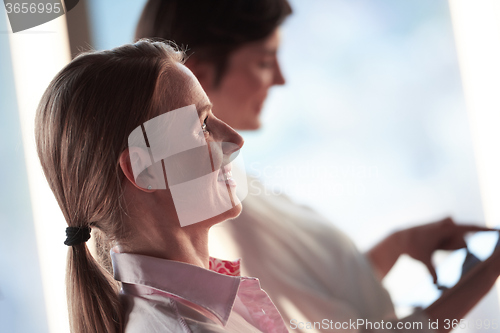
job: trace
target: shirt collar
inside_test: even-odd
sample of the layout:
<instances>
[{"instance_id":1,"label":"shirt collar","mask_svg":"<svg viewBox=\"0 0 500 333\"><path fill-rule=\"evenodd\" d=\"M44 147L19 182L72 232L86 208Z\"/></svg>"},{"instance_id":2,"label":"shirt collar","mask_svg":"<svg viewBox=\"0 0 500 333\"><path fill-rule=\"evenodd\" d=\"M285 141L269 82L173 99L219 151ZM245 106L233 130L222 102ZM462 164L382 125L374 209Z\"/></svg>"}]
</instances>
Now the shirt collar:
<instances>
[{"instance_id":1,"label":"shirt collar","mask_svg":"<svg viewBox=\"0 0 500 333\"><path fill-rule=\"evenodd\" d=\"M211 313L224 325L226 324L235 301L240 283L240 260L234 262L226 261L210 257L210 270L186 263L130 253L117 253L112 250L111 255L113 264L114 278L123 283L147 287L182 299L201 307Z\"/></svg>"}]
</instances>

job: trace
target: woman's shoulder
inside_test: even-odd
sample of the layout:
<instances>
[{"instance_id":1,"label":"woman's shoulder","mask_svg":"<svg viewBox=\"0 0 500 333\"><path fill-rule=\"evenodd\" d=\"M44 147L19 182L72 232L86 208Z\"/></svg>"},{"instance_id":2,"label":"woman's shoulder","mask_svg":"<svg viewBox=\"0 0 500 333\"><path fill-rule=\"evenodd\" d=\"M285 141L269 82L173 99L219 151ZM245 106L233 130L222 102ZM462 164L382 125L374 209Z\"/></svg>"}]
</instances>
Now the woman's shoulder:
<instances>
[{"instance_id":1,"label":"woman's shoulder","mask_svg":"<svg viewBox=\"0 0 500 333\"><path fill-rule=\"evenodd\" d=\"M145 332L183 332L181 320L176 312L174 301L166 297L159 298L153 295L140 296L129 294L123 294L119 296L123 306L124 316L124 333Z\"/></svg>"},{"instance_id":2,"label":"woman's shoulder","mask_svg":"<svg viewBox=\"0 0 500 333\"><path fill-rule=\"evenodd\" d=\"M120 295L124 310L124 333L150 332L175 333L183 332L196 333L218 333L227 332L221 327L213 323L207 318L196 311L178 302L174 299L160 295L143 295L139 296L130 294Z\"/></svg>"}]
</instances>

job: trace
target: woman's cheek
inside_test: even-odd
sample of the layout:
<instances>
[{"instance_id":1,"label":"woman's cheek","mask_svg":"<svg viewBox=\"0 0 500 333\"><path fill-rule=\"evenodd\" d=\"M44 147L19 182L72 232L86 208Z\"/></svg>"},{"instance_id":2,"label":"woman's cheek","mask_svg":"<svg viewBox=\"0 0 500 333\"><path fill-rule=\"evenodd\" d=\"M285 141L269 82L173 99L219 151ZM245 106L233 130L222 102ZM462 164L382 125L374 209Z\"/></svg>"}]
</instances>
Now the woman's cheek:
<instances>
[{"instance_id":1,"label":"woman's cheek","mask_svg":"<svg viewBox=\"0 0 500 333\"><path fill-rule=\"evenodd\" d=\"M260 89L268 89L272 86L274 78L274 69L272 68L261 68L259 72L256 76L256 81L258 81L257 85L258 85Z\"/></svg>"}]
</instances>

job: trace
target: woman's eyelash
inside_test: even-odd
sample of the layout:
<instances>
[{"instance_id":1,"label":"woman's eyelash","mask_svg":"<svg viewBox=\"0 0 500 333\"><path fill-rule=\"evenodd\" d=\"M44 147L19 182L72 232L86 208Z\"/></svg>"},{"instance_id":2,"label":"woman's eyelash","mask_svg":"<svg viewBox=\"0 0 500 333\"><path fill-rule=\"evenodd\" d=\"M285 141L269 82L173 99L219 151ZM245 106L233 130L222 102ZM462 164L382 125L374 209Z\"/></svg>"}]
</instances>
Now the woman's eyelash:
<instances>
[{"instance_id":1,"label":"woman's eyelash","mask_svg":"<svg viewBox=\"0 0 500 333\"><path fill-rule=\"evenodd\" d=\"M204 120L202 126L201 126L203 134L204 133L209 133L209 129L208 131L206 122L208 118L208 115Z\"/></svg>"},{"instance_id":2,"label":"woman's eyelash","mask_svg":"<svg viewBox=\"0 0 500 333\"><path fill-rule=\"evenodd\" d=\"M260 62L259 65L261 68L269 68L273 67L274 63L272 62Z\"/></svg>"}]
</instances>

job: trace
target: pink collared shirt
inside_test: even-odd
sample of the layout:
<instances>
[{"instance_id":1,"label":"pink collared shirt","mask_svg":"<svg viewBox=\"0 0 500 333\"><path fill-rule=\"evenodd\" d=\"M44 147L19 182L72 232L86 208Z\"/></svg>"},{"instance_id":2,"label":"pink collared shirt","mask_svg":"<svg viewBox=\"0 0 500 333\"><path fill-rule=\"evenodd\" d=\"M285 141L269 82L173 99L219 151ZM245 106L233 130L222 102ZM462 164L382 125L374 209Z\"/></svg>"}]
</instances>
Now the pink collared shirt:
<instances>
[{"instance_id":1,"label":"pink collared shirt","mask_svg":"<svg viewBox=\"0 0 500 333\"><path fill-rule=\"evenodd\" d=\"M239 261L231 262L210 258L210 270L185 263L129 253L116 253L111 251L115 279L122 282L121 298L124 308L125 332L187 332L191 333L206 332L240 332L283 333L288 332L278 311L266 293L261 289L258 279L239 276L240 266Z\"/></svg>"}]
</instances>

